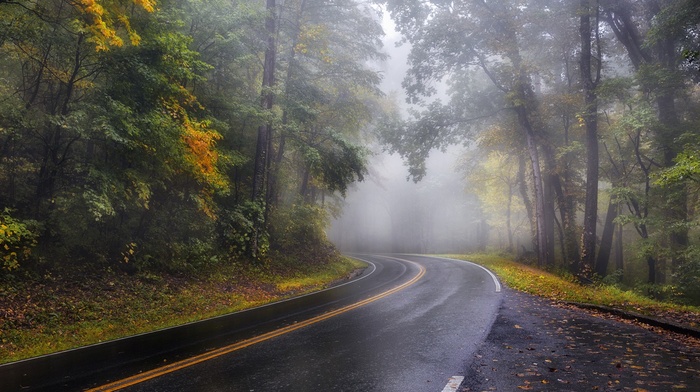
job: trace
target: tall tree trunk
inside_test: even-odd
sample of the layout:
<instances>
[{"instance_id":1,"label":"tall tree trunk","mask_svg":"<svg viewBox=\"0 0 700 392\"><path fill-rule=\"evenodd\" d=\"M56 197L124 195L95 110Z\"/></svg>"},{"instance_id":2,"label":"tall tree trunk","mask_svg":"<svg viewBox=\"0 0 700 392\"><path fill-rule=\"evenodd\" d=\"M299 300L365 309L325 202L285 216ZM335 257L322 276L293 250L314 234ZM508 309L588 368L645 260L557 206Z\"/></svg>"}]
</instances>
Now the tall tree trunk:
<instances>
[{"instance_id":1,"label":"tall tree trunk","mask_svg":"<svg viewBox=\"0 0 700 392\"><path fill-rule=\"evenodd\" d=\"M302 179L299 190L300 197L301 195L304 200L308 200L309 196L309 186L310 176L311 174L310 169L308 165L306 165L303 170Z\"/></svg>"},{"instance_id":2,"label":"tall tree trunk","mask_svg":"<svg viewBox=\"0 0 700 392\"><path fill-rule=\"evenodd\" d=\"M656 260L655 258L651 256L647 256L648 274L647 282L653 284L655 284L657 279L656 278Z\"/></svg>"},{"instance_id":3,"label":"tall tree trunk","mask_svg":"<svg viewBox=\"0 0 700 392\"><path fill-rule=\"evenodd\" d=\"M511 220L512 200L513 193L512 186L513 185L509 185L509 190L507 198L506 213L506 223L507 235L508 245L507 250L509 253L514 251L513 242L513 236Z\"/></svg>"},{"instance_id":4,"label":"tall tree trunk","mask_svg":"<svg viewBox=\"0 0 700 392\"><path fill-rule=\"evenodd\" d=\"M517 110L522 125L525 129L528 149L533 171L533 179L535 194L535 210L536 232L538 263L540 266L545 265L549 265L551 256L547 252L549 248L547 242L547 230L545 226L545 198L544 185L540 165L539 154L535 139L534 132L529 122L526 111L524 107L519 107Z\"/></svg>"},{"instance_id":5,"label":"tall tree trunk","mask_svg":"<svg viewBox=\"0 0 700 392\"><path fill-rule=\"evenodd\" d=\"M613 236L615 229L614 219L617 215L617 204L612 200L610 200L607 211L601 239L600 247L595 265L595 273L601 276L606 276L613 243Z\"/></svg>"},{"instance_id":6,"label":"tall tree trunk","mask_svg":"<svg viewBox=\"0 0 700 392\"><path fill-rule=\"evenodd\" d=\"M530 228L530 232L532 241L532 250L537 249L536 242L537 235L536 226L536 221L533 210L533 205L530 198L527 183L525 178L526 166L526 162L523 154L518 154L518 168L517 179L519 191L521 197L526 210L527 215Z\"/></svg>"},{"instance_id":7,"label":"tall tree trunk","mask_svg":"<svg viewBox=\"0 0 700 392\"><path fill-rule=\"evenodd\" d=\"M592 60L591 45L592 37L591 16L592 8L588 0L580 0L580 29L581 47L580 62L581 78L583 86L585 107L583 116L586 128L586 147L587 151L586 174L586 193L581 251L581 264L578 272L587 273L593 269L595 260L597 213L599 168L597 126L597 100L595 89L597 80L593 79L591 66Z\"/></svg>"},{"instance_id":8,"label":"tall tree trunk","mask_svg":"<svg viewBox=\"0 0 700 392\"><path fill-rule=\"evenodd\" d=\"M287 135L284 130L289 121L289 111L285 109L282 114L282 125L279 134L279 141L274 160L271 160L269 172L267 199L267 209L273 208L279 201L279 185L278 187L281 166L285 151ZM298 26L295 34L290 45L287 69L284 81L285 90L284 94L286 98L289 98L291 81L294 75L294 70L296 59L296 48L300 38L302 18L306 10L306 0L302 0L297 11L295 22Z\"/></svg>"},{"instance_id":9,"label":"tall tree trunk","mask_svg":"<svg viewBox=\"0 0 700 392\"><path fill-rule=\"evenodd\" d=\"M545 179L542 173L538 149L537 134L536 130L539 124L537 120L538 104L527 68L524 64L518 45L519 37L511 23L515 20L509 13L508 7L493 6L482 0L479 4L496 18L506 22L499 25L504 36L504 55L512 64L515 74L515 79L512 85L504 87L485 65L484 57L479 58L482 68L490 79L509 96L509 100L516 115L520 126L525 134L526 144L532 167L535 203L536 236L538 261L538 265L553 265L554 256L548 240L548 233L553 233L553 228L548 227L553 225L553 219L548 220L546 209L549 202L545 188Z\"/></svg>"},{"instance_id":10,"label":"tall tree trunk","mask_svg":"<svg viewBox=\"0 0 700 392\"><path fill-rule=\"evenodd\" d=\"M261 106L265 110L272 110L274 102L274 96L272 90L275 80L276 52L276 0L267 0L266 7L268 14L266 18L267 47L265 53L263 73ZM265 203L267 170L269 166L269 148L272 132L272 125L269 123L259 126L257 135L251 200L255 203ZM259 238L264 228L264 220L259 217L254 217L254 226L249 251L249 255L254 258L258 258ZM267 210L265 206L263 212Z\"/></svg>"},{"instance_id":11,"label":"tall tree trunk","mask_svg":"<svg viewBox=\"0 0 700 392\"><path fill-rule=\"evenodd\" d=\"M688 200L687 190L684 183L669 186L666 191L667 199L664 211L665 218L672 227L669 231L668 236L671 253L672 268L676 268L682 263L683 254L689 243L687 226L678 223L687 221L688 217L687 199ZM659 122L658 137L663 154L663 167L674 167L676 157L682 147L676 140L683 132L682 125L676 107L675 99L677 94L676 89L664 86L665 92L658 95L656 99ZM676 51L676 46L673 39L666 37L659 40L654 49L657 58L662 67L669 75L677 72L679 54ZM649 7L652 14L657 15L661 13L660 5L654 1L650 1Z\"/></svg>"},{"instance_id":12,"label":"tall tree trunk","mask_svg":"<svg viewBox=\"0 0 700 392\"><path fill-rule=\"evenodd\" d=\"M617 226L617 232L615 236L615 266L616 270L624 271L624 259L623 236L623 227L620 223ZM617 211L617 215L621 214L622 210L622 204L618 202Z\"/></svg>"},{"instance_id":13,"label":"tall tree trunk","mask_svg":"<svg viewBox=\"0 0 700 392\"><path fill-rule=\"evenodd\" d=\"M547 165L545 159L545 169L546 173L543 177L543 188L544 218L544 226L546 242L546 247L545 251L546 257L545 261L547 266L553 266L555 257L555 220L554 185L558 181L558 177L554 174L555 168Z\"/></svg>"},{"instance_id":14,"label":"tall tree trunk","mask_svg":"<svg viewBox=\"0 0 700 392\"><path fill-rule=\"evenodd\" d=\"M688 218L688 198L686 186L682 183L668 185L665 190L666 200L663 213L668 223L672 228L668 230L668 237L671 254L672 265L675 270L682 262L682 254L689 244L688 230L686 225L678 225L679 222L685 222ZM676 142L677 138L681 132L681 126L675 106L675 98L673 93L668 93L657 98L657 107L659 111L659 119L660 125L659 138L663 154L663 167L672 167L680 148Z\"/></svg>"}]
</instances>

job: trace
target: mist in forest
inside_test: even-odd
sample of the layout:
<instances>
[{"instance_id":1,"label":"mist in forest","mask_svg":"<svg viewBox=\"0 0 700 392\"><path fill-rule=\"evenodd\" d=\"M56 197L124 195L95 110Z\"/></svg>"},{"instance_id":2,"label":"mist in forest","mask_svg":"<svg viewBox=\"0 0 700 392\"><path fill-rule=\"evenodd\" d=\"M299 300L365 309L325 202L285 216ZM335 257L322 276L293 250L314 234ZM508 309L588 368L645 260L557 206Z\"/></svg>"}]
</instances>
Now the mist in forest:
<instances>
[{"instance_id":1,"label":"mist in forest","mask_svg":"<svg viewBox=\"0 0 700 392\"><path fill-rule=\"evenodd\" d=\"M434 152L428 162L428 175L418 183L406 179L407 171L400 158L395 155L379 154L372 158L369 178L353 187L345 200L341 216L334 221L328 236L342 251L361 252L458 253L477 248L483 233L484 223L475 198L466 192L463 177L457 169L461 148L454 148L445 153Z\"/></svg>"},{"instance_id":2,"label":"mist in forest","mask_svg":"<svg viewBox=\"0 0 700 392\"><path fill-rule=\"evenodd\" d=\"M343 252L457 253L480 248L483 244L487 228L476 198L466 189L464 172L459 168L460 162L464 157L464 147L454 146L444 152L433 150L427 162L427 176L417 183L408 178L408 169L398 155L384 152L378 146L369 160L369 173L365 181L357 183L350 189L343 203L340 215L334 220L328 233L330 240ZM399 105L399 110L404 113L409 109L401 84L408 68L407 61L410 44L397 44L401 38L390 18L385 12L382 24L385 32L384 49L391 58L379 65L383 78L381 88L385 94Z\"/></svg>"}]
</instances>

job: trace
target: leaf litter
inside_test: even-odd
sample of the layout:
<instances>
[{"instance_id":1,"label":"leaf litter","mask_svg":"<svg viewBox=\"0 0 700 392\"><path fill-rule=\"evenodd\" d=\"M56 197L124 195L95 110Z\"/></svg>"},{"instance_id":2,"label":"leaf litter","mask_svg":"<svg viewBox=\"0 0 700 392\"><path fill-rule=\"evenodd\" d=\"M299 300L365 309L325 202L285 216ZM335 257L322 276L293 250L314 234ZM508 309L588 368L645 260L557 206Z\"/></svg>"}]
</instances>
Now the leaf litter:
<instances>
[{"instance_id":1,"label":"leaf litter","mask_svg":"<svg viewBox=\"0 0 700 392\"><path fill-rule=\"evenodd\" d=\"M491 331L468 369L462 391L556 390L561 391L655 391L700 390L700 340L601 312L581 309L505 288L503 303Z\"/></svg>"}]
</instances>

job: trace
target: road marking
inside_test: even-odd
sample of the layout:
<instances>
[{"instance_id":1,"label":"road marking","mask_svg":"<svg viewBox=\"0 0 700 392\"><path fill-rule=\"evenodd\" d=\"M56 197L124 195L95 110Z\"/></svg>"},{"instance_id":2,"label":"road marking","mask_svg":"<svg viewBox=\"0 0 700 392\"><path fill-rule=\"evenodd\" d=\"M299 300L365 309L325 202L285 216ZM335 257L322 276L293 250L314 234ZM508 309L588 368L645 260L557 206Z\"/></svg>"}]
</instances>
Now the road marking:
<instances>
[{"instance_id":1,"label":"road marking","mask_svg":"<svg viewBox=\"0 0 700 392\"><path fill-rule=\"evenodd\" d=\"M145 372L108 384L88 390L87 392L107 392L116 391L131 386L207 361L253 345L288 333L325 320L376 301L402 290L410 286L415 283L423 277L426 271L424 267L411 261L405 260L418 266L420 270L418 274L410 280L392 289L377 295L358 302L300 322L248 339L180 361L155 369Z\"/></svg>"},{"instance_id":2,"label":"road marking","mask_svg":"<svg viewBox=\"0 0 700 392\"><path fill-rule=\"evenodd\" d=\"M497 277L488 269L478 264L466 260L462 260L442 257L436 256L425 255L415 254L415 256L419 256L432 258L445 260L456 261L467 263L475 266L480 268L488 273L491 277L496 287L495 292L501 292L501 285Z\"/></svg>"},{"instance_id":3,"label":"road marking","mask_svg":"<svg viewBox=\"0 0 700 392\"><path fill-rule=\"evenodd\" d=\"M463 380L465 378L461 376L454 376L449 379L449 381L445 387L443 388L442 392L456 392Z\"/></svg>"}]
</instances>

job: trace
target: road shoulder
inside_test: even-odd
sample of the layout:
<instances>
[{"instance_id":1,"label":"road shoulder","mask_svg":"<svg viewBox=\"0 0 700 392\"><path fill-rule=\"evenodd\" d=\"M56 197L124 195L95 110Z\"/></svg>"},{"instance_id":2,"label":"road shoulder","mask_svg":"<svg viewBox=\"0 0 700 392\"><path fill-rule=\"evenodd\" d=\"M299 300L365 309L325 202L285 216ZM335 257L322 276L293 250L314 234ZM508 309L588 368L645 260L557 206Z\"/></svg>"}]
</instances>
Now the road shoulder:
<instances>
[{"instance_id":1,"label":"road shoulder","mask_svg":"<svg viewBox=\"0 0 700 392\"><path fill-rule=\"evenodd\" d=\"M635 391L654 390L698 390L700 386L700 345L693 339L609 317L604 317L570 306L560 306L551 301L506 288L499 313L487 338L475 355L466 375L462 391L567 390Z\"/></svg>"}]
</instances>

